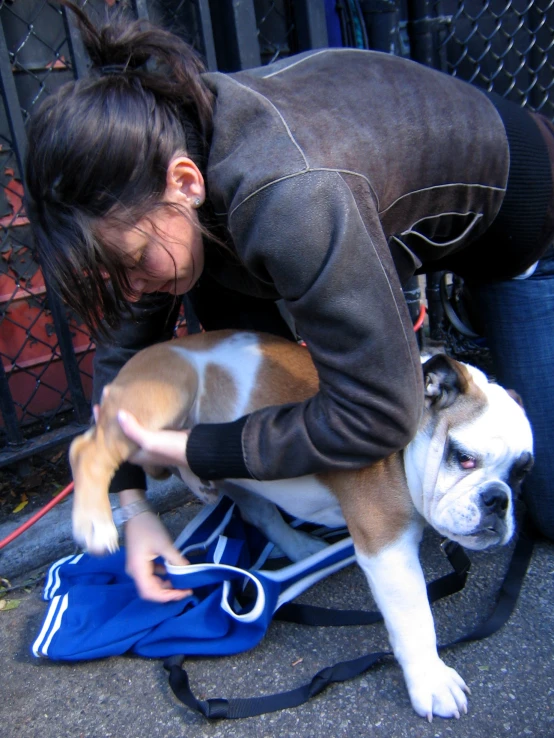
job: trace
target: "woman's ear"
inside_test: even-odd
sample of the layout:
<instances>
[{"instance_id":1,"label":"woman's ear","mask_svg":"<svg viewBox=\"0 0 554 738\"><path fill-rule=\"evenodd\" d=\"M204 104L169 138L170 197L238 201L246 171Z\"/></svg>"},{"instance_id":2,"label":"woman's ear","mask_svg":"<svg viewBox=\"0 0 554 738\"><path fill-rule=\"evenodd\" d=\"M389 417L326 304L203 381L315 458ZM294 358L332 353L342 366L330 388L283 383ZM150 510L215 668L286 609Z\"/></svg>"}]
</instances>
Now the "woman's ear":
<instances>
[{"instance_id":1,"label":"woman's ear","mask_svg":"<svg viewBox=\"0 0 554 738\"><path fill-rule=\"evenodd\" d=\"M180 201L184 200L193 207L198 207L205 201L205 190L204 179L202 174L195 163L189 158L185 156L177 156L170 161L167 172L166 183L167 187L166 192L166 197L171 200L175 200Z\"/></svg>"}]
</instances>

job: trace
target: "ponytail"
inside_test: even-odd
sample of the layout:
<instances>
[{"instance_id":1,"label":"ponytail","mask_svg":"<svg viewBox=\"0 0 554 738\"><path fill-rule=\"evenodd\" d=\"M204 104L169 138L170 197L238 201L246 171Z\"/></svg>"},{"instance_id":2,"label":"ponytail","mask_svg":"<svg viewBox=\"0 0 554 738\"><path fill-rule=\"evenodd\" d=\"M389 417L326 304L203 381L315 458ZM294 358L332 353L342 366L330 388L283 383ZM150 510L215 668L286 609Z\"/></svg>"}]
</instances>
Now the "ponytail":
<instances>
[{"instance_id":1,"label":"ponytail","mask_svg":"<svg viewBox=\"0 0 554 738\"><path fill-rule=\"evenodd\" d=\"M204 64L191 46L172 33L164 30L143 19L132 20L126 19L125 10L117 8L109 24L96 28L84 11L69 0L60 0L61 4L69 8L77 18L82 39L93 65L94 73L113 75L119 74L137 79L145 90L150 90L158 97L172 102L177 108L181 107L196 118L202 135L207 136L211 127L212 105L212 95L199 76L205 71Z\"/></svg>"}]
</instances>

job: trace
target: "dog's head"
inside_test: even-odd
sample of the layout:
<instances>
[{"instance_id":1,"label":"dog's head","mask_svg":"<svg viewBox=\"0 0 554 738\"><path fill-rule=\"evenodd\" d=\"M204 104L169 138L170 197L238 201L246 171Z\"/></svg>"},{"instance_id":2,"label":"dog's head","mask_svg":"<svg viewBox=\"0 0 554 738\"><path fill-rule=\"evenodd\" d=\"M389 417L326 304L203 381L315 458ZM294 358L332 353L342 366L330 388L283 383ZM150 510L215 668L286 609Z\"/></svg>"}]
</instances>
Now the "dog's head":
<instances>
[{"instance_id":1,"label":"dog's head","mask_svg":"<svg viewBox=\"0 0 554 738\"><path fill-rule=\"evenodd\" d=\"M404 452L405 466L410 491L417 510L438 532L468 548L477 550L507 543L514 531L513 499L533 462L533 445L531 428L518 398L498 385L489 382L484 374L474 367L457 362L443 355L436 355L424 364L425 392L425 409L418 433Z\"/></svg>"}]
</instances>

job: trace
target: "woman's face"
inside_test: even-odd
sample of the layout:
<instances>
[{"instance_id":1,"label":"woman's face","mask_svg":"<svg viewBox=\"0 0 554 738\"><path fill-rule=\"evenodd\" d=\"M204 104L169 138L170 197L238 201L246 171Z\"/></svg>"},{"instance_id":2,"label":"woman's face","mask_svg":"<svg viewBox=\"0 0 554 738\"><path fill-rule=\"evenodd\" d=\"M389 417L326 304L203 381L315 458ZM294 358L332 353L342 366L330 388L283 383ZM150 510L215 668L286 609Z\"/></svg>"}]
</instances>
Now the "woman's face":
<instances>
[{"instance_id":1,"label":"woman's face","mask_svg":"<svg viewBox=\"0 0 554 738\"><path fill-rule=\"evenodd\" d=\"M169 203L174 202L180 208L164 207L141 219L134 227L123 231L115 225L106 225L101 230L102 238L109 248L116 250L127 270L128 277L134 293L127 298L135 302L144 293L163 292L178 295L188 292L200 277L204 266L204 248L196 210L190 205L190 200L183 203L183 198L168 190L165 195L164 200ZM183 213L183 208L187 208L187 214Z\"/></svg>"}]
</instances>

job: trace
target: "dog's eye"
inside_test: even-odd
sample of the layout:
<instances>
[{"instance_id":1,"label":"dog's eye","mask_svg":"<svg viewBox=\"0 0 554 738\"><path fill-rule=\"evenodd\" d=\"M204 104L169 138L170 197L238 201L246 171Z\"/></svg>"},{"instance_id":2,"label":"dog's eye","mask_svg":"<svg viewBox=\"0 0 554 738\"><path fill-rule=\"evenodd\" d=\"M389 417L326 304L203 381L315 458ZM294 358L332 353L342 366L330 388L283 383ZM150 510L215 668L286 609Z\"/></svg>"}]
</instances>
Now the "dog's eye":
<instances>
[{"instance_id":1,"label":"dog's eye","mask_svg":"<svg viewBox=\"0 0 554 738\"><path fill-rule=\"evenodd\" d=\"M473 457L463 452L457 452L456 457L457 457L457 461L460 467L466 470L474 469L476 466L476 459Z\"/></svg>"},{"instance_id":2,"label":"dog's eye","mask_svg":"<svg viewBox=\"0 0 554 738\"><path fill-rule=\"evenodd\" d=\"M472 470L478 467L478 463L477 457L470 455L472 454L467 453L463 446L459 445L453 438L449 443L448 454L448 462L454 467L465 470Z\"/></svg>"},{"instance_id":3,"label":"dog's eye","mask_svg":"<svg viewBox=\"0 0 554 738\"><path fill-rule=\"evenodd\" d=\"M527 473L527 469L525 468L518 468L513 471L513 475L512 475L516 481L520 481L525 477Z\"/></svg>"},{"instance_id":4,"label":"dog's eye","mask_svg":"<svg viewBox=\"0 0 554 738\"><path fill-rule=\"evenodd\" d=\"M518 462L512 468L510 477L514 483L520 483L531 470L533 466L533 458L531 454L527 453L522 455Z\"/></svg>"}]
</instances>

